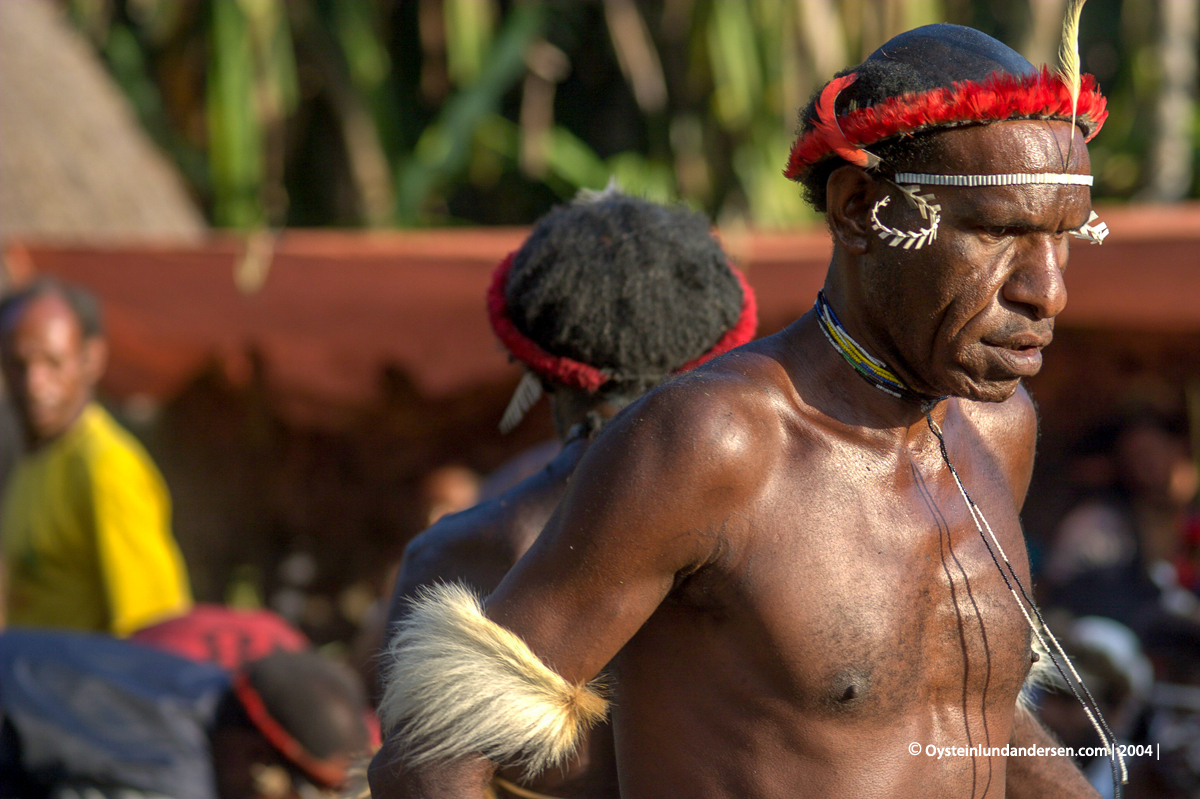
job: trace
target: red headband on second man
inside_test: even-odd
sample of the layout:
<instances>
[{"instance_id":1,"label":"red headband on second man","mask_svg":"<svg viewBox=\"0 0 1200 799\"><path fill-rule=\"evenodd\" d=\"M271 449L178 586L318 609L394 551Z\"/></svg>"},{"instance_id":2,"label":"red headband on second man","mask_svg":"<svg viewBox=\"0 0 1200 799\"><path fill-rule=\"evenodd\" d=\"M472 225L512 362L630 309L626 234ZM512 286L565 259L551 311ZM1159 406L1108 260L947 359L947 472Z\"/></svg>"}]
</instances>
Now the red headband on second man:
<instances>
[{"instance_id":1,"label":"red headband on second man","mask_svg":"<svg viewBox=\"0 0 1200 799\"><path fill-rule=\"evenodd\" d=\"M551 380L591 392L595 392L612 378L601 369L564 356L553 355L523 334L508 316L505 294L507 278L516 252L508 255L496 268L487 295L488 315L494 332L511 354L536 373ZM686 371L752 340L757 327L757 306L754 291L740 271L729 265L742 290L743 298L741 313L736 323L705 353L681 366L676 372Z\"/></svg>"}]
</instances>

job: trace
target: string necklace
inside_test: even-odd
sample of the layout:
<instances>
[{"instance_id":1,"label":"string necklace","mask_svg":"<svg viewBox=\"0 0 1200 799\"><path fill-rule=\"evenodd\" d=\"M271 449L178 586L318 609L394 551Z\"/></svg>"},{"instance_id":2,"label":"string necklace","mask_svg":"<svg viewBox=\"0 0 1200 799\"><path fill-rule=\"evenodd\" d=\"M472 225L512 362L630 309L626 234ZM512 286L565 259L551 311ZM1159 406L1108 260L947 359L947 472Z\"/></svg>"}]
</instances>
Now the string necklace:
<instances>
[{"instance_id":1,"label":"string necklace","mask_svg":"<svg viewBox=\"0 0 1200 799\"><path fill-rule=\"evenodd\" d=\"M882 361L872 356L850 336L840 323L824 295L820 290L814 308L820 328L835 350L872 386L893 396L917 402L925 416L928 427L938 441L941 456L967 507L976 528L989 554L1037 641L1049 656L1057 672L1080 704L1107 751L1113 776L1115 799L1121 799L1121 787L1128 779L1124 758L1117 748L1117 740L1104 718L1097 703L1060 644L1048 627L1040 611L1015 570L982 511L969 494L950 458L942 428L932 419L932 409L946 397L930 397L913 390Z\"/></svg>"}]
</instances>

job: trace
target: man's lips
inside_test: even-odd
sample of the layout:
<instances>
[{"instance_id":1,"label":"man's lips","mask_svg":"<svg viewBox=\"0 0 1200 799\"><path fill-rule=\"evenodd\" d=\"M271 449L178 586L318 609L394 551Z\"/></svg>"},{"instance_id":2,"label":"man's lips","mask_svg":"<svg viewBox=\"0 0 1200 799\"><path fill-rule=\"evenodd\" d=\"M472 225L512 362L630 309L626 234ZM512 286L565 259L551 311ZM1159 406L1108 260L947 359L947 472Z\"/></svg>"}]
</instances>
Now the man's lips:
<instances>
[{"instance_id":1,"label":"man's lips","mask_svg":"<svg viewBox=\"0 0 1200 799\"><path fill-rule=\"evenodd\" d=\"M996 353L1012 373L1024 377L1036 375L1040 370L1042 363L1041 349L1048 345L1052 339L1052 335L1039 335L1031 333L1009 337L997 342L986 341L982 342Z\"/></svg>"},{"instance_id":2,"label":"man's lips","mask_svg":"<svg viewBox=\"0 0 1200 799\"><path fill-rule=\"evenodd\" d=\"M1015 350L1023 350L1032 348L1041 349L1049 345L1053 337L1053 333L1041 334L1030 332L1007 337L997 340L986 340L982 342L989 346Z\"/></svg>"}]
</instances>

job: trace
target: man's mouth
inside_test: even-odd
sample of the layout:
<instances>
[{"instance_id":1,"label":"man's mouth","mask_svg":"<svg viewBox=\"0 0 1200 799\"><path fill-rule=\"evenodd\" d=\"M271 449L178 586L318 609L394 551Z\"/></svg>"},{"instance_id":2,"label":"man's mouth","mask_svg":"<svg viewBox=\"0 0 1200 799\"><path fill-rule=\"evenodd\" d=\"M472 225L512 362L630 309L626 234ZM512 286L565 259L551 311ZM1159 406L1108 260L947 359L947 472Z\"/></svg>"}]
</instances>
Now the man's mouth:
<instances>
[{"instance_id":1,"label":"man's mouth","mask_svg":"<svg viewBox=\"0 0 1200 799\"><path fill-rule=\"evenodd\" d=\"M1036 375L1042 366L1041 350L1051 342L1052 335L1038 335L1031 332L1006 338L997 342L986 341L982 342L995 352L1013 374L1025 377Z\"/></svg>"}]
</instances>

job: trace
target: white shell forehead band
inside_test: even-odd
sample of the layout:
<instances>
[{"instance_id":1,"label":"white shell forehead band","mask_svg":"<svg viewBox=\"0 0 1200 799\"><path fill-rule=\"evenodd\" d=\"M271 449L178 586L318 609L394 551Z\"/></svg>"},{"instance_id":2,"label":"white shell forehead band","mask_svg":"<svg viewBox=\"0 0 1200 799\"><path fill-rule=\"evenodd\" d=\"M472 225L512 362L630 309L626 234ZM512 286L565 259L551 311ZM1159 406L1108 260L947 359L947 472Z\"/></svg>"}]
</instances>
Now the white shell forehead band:
<instances>
[{"instance_id":1,"label":"white shell forehead band","mask_svg":"<svg viewBox=\"0 0 1200 799\"><path fill-rule=\"evenodd\" d=\"M892 247L902 246L906 249L921 249L925 243L935 240L940 219L941 206L934 203L934 194L918 194L921 185L970 187L1050 184L1092 186L1094 182L1093 176L1067 173L1014 173L983 175L951 175L899 172L890 180L903 194L907 205L916 209L927 223L926 227L911 232L890 227L879 220L878 212L890 203L890 197L886 195L876 202L870 214L872 226L880 238ZM1093 211L1087 223L1070 233L1075 236L1095 244L1102 244L1109 231L1106 224L1098 221L1098 215Z\"/></svg>"},{"instance_id":2,"label":"white shell forehead band","mask_svg":"<svg viewBox=\"0 0 1200 799\"><path fill-rule=\"evenodd\" d=\"M1088 175L1061 173L1015 173L984 175L949 175L901 172L895 175L894 181L898 183L914 183L928 185L938 185L968 187L1043 184L1080 185L1093 186L1094 176Z\"/></svg>"}]
</instances>

